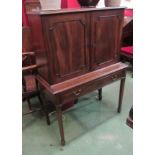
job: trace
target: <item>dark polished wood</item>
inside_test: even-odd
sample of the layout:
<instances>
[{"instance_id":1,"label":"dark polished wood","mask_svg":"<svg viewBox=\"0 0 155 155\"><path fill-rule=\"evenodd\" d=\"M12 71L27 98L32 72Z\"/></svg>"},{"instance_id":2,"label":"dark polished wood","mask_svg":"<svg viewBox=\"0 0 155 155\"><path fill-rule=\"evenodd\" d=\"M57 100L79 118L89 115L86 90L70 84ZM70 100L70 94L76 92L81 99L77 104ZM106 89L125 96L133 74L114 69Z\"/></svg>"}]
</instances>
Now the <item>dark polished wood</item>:
<instances>
[{"instance_id":1,"label":"dark polished wood","mask_svg":"<svg viewBox=\"0 0 155 155\"><path fill-rule=\"evenodd\" d=\"M52 68L49 68L51 75L49 75L53 78L53 82L56 83L63 81L72 77L74 77L85 73L88 72L89 66L89 53L87 45L88 39L88 30L86 25L88 25L87 16L83 14L79 14L75 15L73 14L68 15L54 16L44 17L44 23L46 23L45 28L48 32L44 34L47 39L48 46L50 53L49 52L49 57L51 64Z\"/></svg>"},{"instance_id":2,"label":"dark polished wood","mask_svg":"<svg viewBox=\"0 0 155 155\"><path fill-rule=\"evenodd\" d=\"M32 37L32 42L34 47L41 52L37 52L37 64L43 62L45 63L44 67L38 69L39 74L51 84L59 83L59 82L70 79L75 77L86 73L92 70L98 69L109 65L118 62L120 45L121 34L122 30L123 22L123 10L125 9L121 8L106 8L98 9L94 8L76 9L64 9L57 11L48 11L32 12L28 14L29 23L31 27L33 36Z\"/></svg>"},{"instance_id":3,"label":"dark polished wood","mask_svg":"<svg viewBox=\"0 0 155 155\"><path fill-rule=\"evenodd\" d=\"M126 121L126 124L133 129L133 121L129 116Z\"/></svg>"},{"instance_id":4,"label":"dark polished wood","mask_svg":"<svg viewBox=\"0 0 155 155\"><path fill-rule=\"evenodd\" d=\"M124 89L125 82L125 78L122 78L120 83L120 87L119 98L118 110L117 110L119 114L121 112L122 104L123 97Z\"/></svg>"},{"instance_id":5,"label":"dark polished wood","mask_svg":"<svg viewBox=\"0 0 155 155\"><path fill-rule=\"evenodd\" d=\"M118 79L125 75L122 74L122 70L123 72L125 68L126 70L127 65L122 63L116 63L112 65L110 65L107 67L102 68L85 74L71 79L63 81L63 82L56 84L50 85L50 87L54 95L61 93L62 93L71 89L75 89L75 88L85 84L90 84L91 87L94 88L96 84L95 82L94 87L93 85L91 85L94 81L96 82L96 80L100 81L102 78L107 79L108 82L113 82ZM102 88L102 85L98 85L99 88ZM87 89L89 88L84 88Z\"/></svg>"},{"instance_id":6,"label":"dark polished wood","mask_svg":"<svg viewBox=\"0 0 155 155\"><path fill-rule=\"evenodd\" d=\"M37 79L46 90L53 96L52 101L53 99L55 104L60 104L59 102L63 103L71 99L75 99L88 93L93 91L97 89L99 89L108 84L116 81L120 79L125 78L125 72L127 67L128 66L122 63L117 63L107 67L90 72L85 74L62 82L57 84L51 85L44 80L41 76L37 75ZM123 92L123 89L119 89L122 90ZM122 85L121 88L123 88ZM121 99L120 102L122 101Z\"/></svg>"},{"instance_id":7,"label":"dark polished wood","mask_svg":"<svg viewBox=\"0 0 155 155\"><path fill-rule=\"evenodd\" d=\"M62 109L61 108L63 107L59 106L56 106L56 110L58 122L60 132L61 140L61 145L65 145L65 139L64 135L63 122L62 113Z\"/></svg>"},{"instance_id":8,"label":"dark polished wood","mask_svg":"<svg viewBox=\"0 0 155 155\"><path fill-rule=\"evenodd\" d=\"M130 108L132 109L130 109L128 117L126 121L126 124L133 129L133 107Z\"/></svg>"},{"instance_id":9,"label":"dark polished wood","mask_svg":"<svg viewBox=\"0 0 155 155\"><path fill-rule=\"evenodd\" d=\"M28 27L22 27L22 52L26 52L27 53L29 51L33 50L33 48L31 42L32 42L31 37L31 29Z\"/></svg>"},{"instance_id":10,"label":"dark polished wood","mask_svg":"<svg viewBox=\"0 0 155 155\"><path fill-rule=\"evenodd\" d=\"M99 12L94 12L92 15L92 26L91 33L92 31L91 44L92 48L91 55L92 60L91 61L91 65L92 69L100 68L109 65L118 61L119 51L120 47L121 35L122 19L123 20L122 10L117 11Z\"/></svg>"},{"instance_id":11,"label":"dark polished wood","mask_svg":"<svg viewBox=\"0 0 155 155\"><path fill-rule=\"evenodd\" d=\"M122 111L121 110L123 96L125 77L127 65L120 63L119 63L112 65L89 73L88 73L66 81L53 85L49 85L42 77L38 75L37 78L38 82L51 94L51 99L55 105L57 109L57 115L60 133L61 139L61 144L63 145L65 144L63 127L62 122L62 112L61 108L63 104L67 101L78 98L97 89L101 90L102 87L108 84L116 81L121 79L120 91L119 95L119 99L118 112Z\"/></svg>"},{"instance_id":12,"label":"dark polished wood","mask_svg":"<svg viewBox=\"0 0 155 155\"><path fill-rule=\"evenodd\" d=\"M102 88L98 89L98 99L101 100L102 100Z\"/></svg>"},{"instance_id":13,"label":"dark polished wood","mask_svg":"<svg viewBox=\"0 0 155 155\"><path fill-rule=\"evenodd\" d=\"M36 81L36 79L37 69L41 66L39 66L35 64L31 64L31 65L26 63L26 66L24 66L25 63L24 63L22 68L22 76L23 80L22 81L22 101L27 100L29 111L22 114L25 115L30 114L38 111L42 111L45 115L46 119L48 125L50 125L50 122L49 117L43 102L41 97L40 95L41 93L39 88L38 87L38 81ZM37 96L39 100L40 108L32 108L31 103L31 101L30 101L32 97L34 97ZM35 52L31 52L25 53L23 51L22 56L23 57L28 57L35 56ZM25 61L24 59L23 61Z\"/></svg>"},{"instance_id":14,"label":"dark polished wood","mask_svg":"<svg viewBox=\"0 0 155 155\"><path fill-rule=\"evenodd\" d=\"M43 111L46 118L47 125L50 125L50 121L47 108L45 106L46 102L45 104L43 98L42 100L43 96L42 98L43 93L40 92L40 94L38 96L39 99L41 104L41 107Z\"/></svg>"},{"instance_id":15,"label":"dark polished wood","mask_svg":"<svg viewBox=\"0 0 155 155\"><path fill-rule=\"evenodd\" d=\"M33 33L32 42L37 51L37 65L45 64L37 70L39 73L36 78L43 88L45 90L50 94L50 99L56 108L57 116L61 139L61 144L65 145L64 133L62 115L62 106L68 101L77 99L82 96L96 90L99 90L99 100L102 100L102 87L118 80L121 80L118 111L120 112L122 102L124 82L123 82L125 78L127 65L118 62L119 60L119 55L122 31L123 23L124 7L106 7L101 9L93 8L71 9L64 9L53 11L39 11L29 12L28 15L29 22Z\"/></svg>"},{"instance_id":16,"label":"dark polished wood","mask_svg":"<svg viewBox=\"0 0 155 155\"><path fill-rule=\"evenodd\" d=\"M90 12L88 13L102 11L117 10L123 10L126 8L122 6L119 7L107 7L99 8L93 7L89 7L73 8L69 8L57 10L47 10L33 11L33 10L27 13L29 15L33 15L31 14L36 15L41 15L39 16L46 15L53 15L60 14L58 15L63 14L67 14L80 13L84 12L85 13ZM124 15L124 10L123 13Z\"/></svg>"}]
</instances>

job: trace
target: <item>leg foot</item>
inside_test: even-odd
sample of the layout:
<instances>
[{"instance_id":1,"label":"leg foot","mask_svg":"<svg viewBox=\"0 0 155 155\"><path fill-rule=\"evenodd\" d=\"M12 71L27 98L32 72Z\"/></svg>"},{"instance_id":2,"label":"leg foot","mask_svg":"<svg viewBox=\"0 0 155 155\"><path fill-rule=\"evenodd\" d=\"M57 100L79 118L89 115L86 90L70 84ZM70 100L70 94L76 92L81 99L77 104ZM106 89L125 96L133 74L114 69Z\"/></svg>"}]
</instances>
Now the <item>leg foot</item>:
<instances>
[{"instance_id":1,"label":"leg foot","mask_svg":"<svg viewBox=\"0 0 155 155\"><path fill-rule=\"evenodd\" d=\"M45 115L46 119L47 125L50 125L50 121L49 117L48 112L41 98L40 93L38 96L41 106L42 109Z\"/></svg>"},{"instance_id":2,"label":"leg foot","mask_svg":"<svg viewBox=\"0 0 155 155\"><path fill-rule=\"evenodd\" d=\"M102 100L102 88L100 89L98 89L98 99L101 100Z\"/></svg>"},{"instance_id":3,"label":"leg foot","mask_svg":"<svg viewBox=\"0 0 155 155\"><path fill-rule=\"evenodd\" d=\"M61 106L56 106L56 110L58 122L59 128L61 139L61 145L64 146L65 144L64 131L63 126L62 113Z\"/></svg>"},{"instance_id":4,"label":"leg foot","mask_svg":"<svg viewBox=\"0 0 155 155\"><path fill-rule=\"evenodd\" d=\"M29 111L32 111L31 102L30 103L30 98L27 99Z\"/></svg>"},{"instance_id":5,"label":"leg foot","mask_svg":"<svg viewBox=\"0 0 155 155\"><path fill-rule=\"evenodd\" d=\"M65 145L65 141L61 141L61 145L64 146Z\"/></svg>"},{"instance_id":6,"label":"leg foot","mask_svg":"<svg viewBox=\"0 0 155 155\"><path fill-rule=\"evenodd\" d=\"M121 112L122 104L123 96L124 92L125 78L123 78L120 83L120 87L119 96L119 102L117 112L120 113Z\"/></svg>"}]
</instances>

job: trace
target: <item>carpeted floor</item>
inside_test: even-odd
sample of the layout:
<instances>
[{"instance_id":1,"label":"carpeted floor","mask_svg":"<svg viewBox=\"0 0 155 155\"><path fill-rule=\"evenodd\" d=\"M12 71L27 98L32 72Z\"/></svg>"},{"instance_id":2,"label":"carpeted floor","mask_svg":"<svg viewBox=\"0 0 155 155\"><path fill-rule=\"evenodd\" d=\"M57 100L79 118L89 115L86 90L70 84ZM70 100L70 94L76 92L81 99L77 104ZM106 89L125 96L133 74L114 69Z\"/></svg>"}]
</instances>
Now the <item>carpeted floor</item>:
<instances>
[{"instance_id":1,"label":"carpeted floor","mask_svg":"<svg viewBox=\"0 0 155 155\"><path fill-rule=\"evenodd\" d=\"M45 117L41 116L39 113L23 116L22 128L23 134L22 136L23 140L23 155L132 155L133 144L133 130L126 125L126 119L132 104L133 94L132 96L133 80L130 74L127 74L127 79L126 79L122 110L121 114L117 113L118 96L119 88L119 81L109 85L103 88L103 97L102 101L98 101L96 97L98 92L93 92L87 95L80 98L78 104L68 110L64 114L64 126L65 132L66 144L63 148L60 144L60 141L58 125L56 119L56 115L52 114L50 117L51 121L51 125L49 126L46 125ZM27 109L27 104L23 102L23 111ZM34 104L39 101L34 98L33 100Z\"/></svg>"}]
</instances>

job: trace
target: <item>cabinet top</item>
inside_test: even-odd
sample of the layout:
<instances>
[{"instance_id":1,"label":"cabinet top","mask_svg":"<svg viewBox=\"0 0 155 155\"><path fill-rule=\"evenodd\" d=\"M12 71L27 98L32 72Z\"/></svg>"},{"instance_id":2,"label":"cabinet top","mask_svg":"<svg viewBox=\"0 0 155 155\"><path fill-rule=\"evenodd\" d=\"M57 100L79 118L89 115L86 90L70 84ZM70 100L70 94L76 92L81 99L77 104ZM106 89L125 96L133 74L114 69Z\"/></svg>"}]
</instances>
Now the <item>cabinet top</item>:
<instances>
[{"instance_id":1,"label":"cabinet top","mask_svg":"<svg viewBox=\"0 0 155 155\"><path fill-rule=\"evenodd\" d=\"M62 14L71 13L86 12L98 11L105 10L112 10L125 9L125 7L121 7L123 6L119 7L105 7L101 8L91 7L93 8L89 7L85 8L71 9L67 9L53 10L45 10L35 11L29 12L26 14L39 15L43 15L58 14Z\"/></svg>"}]
</instances>

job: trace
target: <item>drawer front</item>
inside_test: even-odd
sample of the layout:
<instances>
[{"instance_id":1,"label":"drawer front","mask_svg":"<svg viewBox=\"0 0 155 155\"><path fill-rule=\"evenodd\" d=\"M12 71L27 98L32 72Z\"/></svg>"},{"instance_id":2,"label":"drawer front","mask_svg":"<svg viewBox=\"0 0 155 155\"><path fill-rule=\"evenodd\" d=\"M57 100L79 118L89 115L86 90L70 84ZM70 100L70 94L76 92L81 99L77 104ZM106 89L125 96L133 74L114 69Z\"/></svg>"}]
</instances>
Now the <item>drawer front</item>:
<instances>
[{"instance_id":1,"label":"drawer front","mask_svg":"<svg viewBox=\"0 0 155 155\"><path fill-rule=\"evenodd\" d=\"M122 78L125 78L125 71L118 71L120 72L116 72L104 77L95 80L82 85L67 91L65 93L61 94L60 93L61 98L61 102L71 101L69 100L74 99L75 99L86 94L96 90L103 87L104 86L108 84L116 81Z\"/></svg>"}]
</instances>

